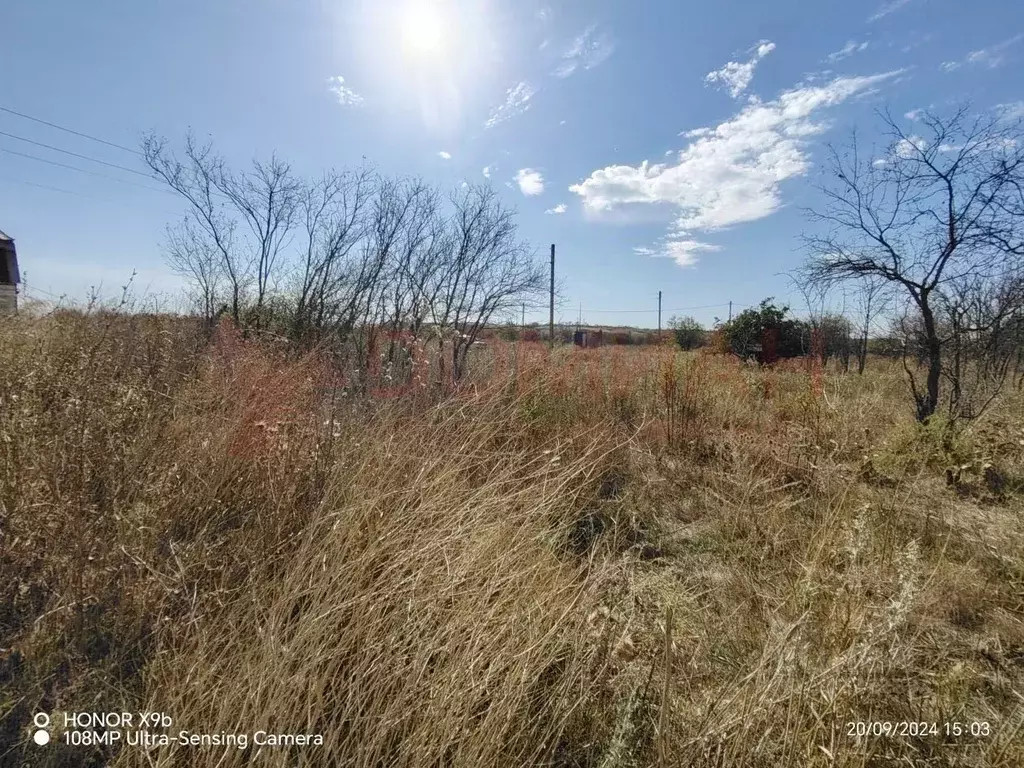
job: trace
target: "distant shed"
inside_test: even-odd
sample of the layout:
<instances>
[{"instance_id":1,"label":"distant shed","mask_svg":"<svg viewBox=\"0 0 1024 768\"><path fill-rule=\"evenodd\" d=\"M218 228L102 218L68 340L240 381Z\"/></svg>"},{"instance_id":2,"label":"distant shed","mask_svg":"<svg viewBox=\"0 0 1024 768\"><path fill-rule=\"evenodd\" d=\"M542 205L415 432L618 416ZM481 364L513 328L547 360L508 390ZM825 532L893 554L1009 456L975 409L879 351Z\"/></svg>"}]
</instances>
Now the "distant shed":
<instances>
[{"instance_id":1,"label":"distant shed","mask_svg":"<svg viewBox=\"0 0 1024 768\"><path fill-rule=\"evenodd\" d=\"M0 312L15 312L17 308L17 286L20 282L20 274L14 240L0 230Z\"/></svg>"},{"instance_id":2,"label":"distant shed","mask_svg":"<svg viewBox=\"0 0 1024 768\"><path fill-rule=\"evenodd\" d=\"M576 346L587 348L590 347L598 347L603 345L603 329L578 329L574 332L573 341Z\"/></svg>"}]
</instances>

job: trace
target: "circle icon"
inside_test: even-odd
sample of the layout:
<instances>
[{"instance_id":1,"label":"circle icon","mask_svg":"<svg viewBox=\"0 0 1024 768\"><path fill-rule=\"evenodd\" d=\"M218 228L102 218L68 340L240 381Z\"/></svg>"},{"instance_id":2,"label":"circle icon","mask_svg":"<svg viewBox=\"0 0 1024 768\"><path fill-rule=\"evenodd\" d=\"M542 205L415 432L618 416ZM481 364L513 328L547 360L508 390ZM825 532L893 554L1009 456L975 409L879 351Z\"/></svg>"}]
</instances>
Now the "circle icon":
<instances>
[{"instance_id":1,"label":"circle icon","mask_svg":"<svg viewBox=\"0 0 1024 768\"><path fill-rule=\"evenodd\" d=\"M34 732L33 739L36 744L41 746L47 744L50 740L50 736L48 732L41 729Z\"/></svg>"},{"instance_id":2,"label":"circle icon","mask_svg":"<svg viewBox=\"0 0 1024 768\"><path fill-rule=\"evenodd\" d=\"M50 719L49 715L43 712L41 712L34 715L33 721L36 728L40 729L48 727L50 723Z\"/></svg>"}]
</instances>

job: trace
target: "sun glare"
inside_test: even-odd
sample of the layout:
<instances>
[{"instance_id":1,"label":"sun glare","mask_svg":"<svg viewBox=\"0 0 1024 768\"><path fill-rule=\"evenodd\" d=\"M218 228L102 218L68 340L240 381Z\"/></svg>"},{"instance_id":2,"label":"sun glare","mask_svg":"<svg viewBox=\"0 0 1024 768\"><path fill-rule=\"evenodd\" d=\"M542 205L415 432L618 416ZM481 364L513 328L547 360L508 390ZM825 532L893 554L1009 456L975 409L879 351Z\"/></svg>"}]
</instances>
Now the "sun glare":
<instances>
[{"instance_id":1,"label":"sun glare","mask_svg":"<svg viewBox=\"0 0 1024 768\"><path fill-rule=\"evenodd\" d=\"M422 53L431 53L440 49L444 41L444 30L441 21L436 13L424 4L420 4L408 11L403 23L403 33L406 47L414 51Z\"/></svg>"}]
</instances>

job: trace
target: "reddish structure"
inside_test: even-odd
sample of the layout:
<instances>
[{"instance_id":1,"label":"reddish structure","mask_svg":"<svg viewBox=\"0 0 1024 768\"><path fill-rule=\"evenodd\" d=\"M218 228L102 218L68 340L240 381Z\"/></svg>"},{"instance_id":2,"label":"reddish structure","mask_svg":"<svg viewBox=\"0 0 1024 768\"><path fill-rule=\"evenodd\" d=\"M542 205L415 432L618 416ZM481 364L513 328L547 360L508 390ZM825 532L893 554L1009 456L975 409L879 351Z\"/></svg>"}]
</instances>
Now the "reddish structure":
<instances>
[{"instance_id":1,"label":"reddish structure","mask_svg":"<svg viewBox=\"0 0 1024 768\"><path fill-rule=\"evenodd\" d=\"M603 329L580 329L575 331L574 336L574 344L579 347L590 348L603 346Z\"/></svg>"},{"instance_id":2,"label":"reddish structure","mask_svg":"<svg viewBox=\"0 0 1024 768\"><path fill-rule=\"evenodd\" d=\"M757 359L760 364L765 365L773 365L779 360L778 350L779 332L778 328L765 328L762 334L761 350L757 354Z\"/></svg>"}]
</instances>

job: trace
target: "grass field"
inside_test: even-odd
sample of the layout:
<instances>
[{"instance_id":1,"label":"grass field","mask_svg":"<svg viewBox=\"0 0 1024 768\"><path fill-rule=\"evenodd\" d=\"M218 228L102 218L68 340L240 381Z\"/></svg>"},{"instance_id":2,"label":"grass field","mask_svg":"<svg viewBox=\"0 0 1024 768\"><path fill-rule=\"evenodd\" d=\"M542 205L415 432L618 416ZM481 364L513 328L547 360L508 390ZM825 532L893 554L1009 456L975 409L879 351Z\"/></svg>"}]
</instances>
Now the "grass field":
<instances>
[{"instance_id":1,"label":"grass field","mask_svg":"<svg viewBox=\"0 0 1024 768\"><path fill-rule=\"evenodd\" d=\"M400 385L386 365L359 380L320 355L294 355L277 342L249 342L222 330L209 345L190 323L172 318L65 313L3 322L0 334L0 764L148 766L326 765L363 766L1024 766L1024 397L1011 392L980 421L958 432L916 425L899 364L870 359L865 376L811 370L801 361L762 371L727 356L658 348L556 349L494 342L479 350L465 383L440 392L428 354L420 355ZM169 733L320 733L322 746L107 748L64 745L58 727L46 748L31 743L34 711L160 711L174 720ZM856 735L895 723L889 735Z\"/></svg>"}]
</instances>

